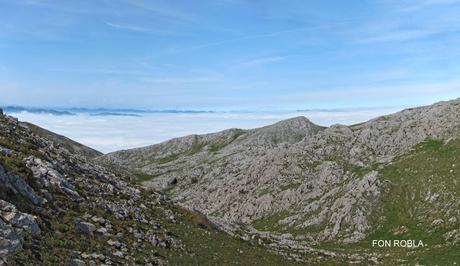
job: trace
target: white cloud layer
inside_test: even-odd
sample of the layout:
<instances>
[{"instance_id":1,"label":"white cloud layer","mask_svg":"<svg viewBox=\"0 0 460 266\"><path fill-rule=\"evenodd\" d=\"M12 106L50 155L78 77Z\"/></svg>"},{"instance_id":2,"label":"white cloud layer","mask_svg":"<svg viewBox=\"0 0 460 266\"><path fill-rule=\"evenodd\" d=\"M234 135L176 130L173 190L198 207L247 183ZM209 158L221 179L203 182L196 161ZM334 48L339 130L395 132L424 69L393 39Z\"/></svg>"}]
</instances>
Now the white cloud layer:
<instances>
[{"instance_id":1,"label":"white cloud layer","mask_svg":"<svg viewBox=\"0 0 460 266\"><path fill-rule=\"evenodd\" d=\"M110 116L98 117L82 114L74 116L59 116L27 113L27 112L13 114L23 121L27 121L67 137L105 153L118 150L146 146L168 140L175 137L179 137L191 134L201 134L214 132L230 128L241 128L246 129L259 127L271 124L284 119L303 115L315 123L327 126L338 123L347 125L363 122L378 116L395 112L402 108L375 108L371 109L365 109L326 111L280 112L247 112L184 114L148 114L141 117L128 117Z\"/></svg>"}]
</instances>

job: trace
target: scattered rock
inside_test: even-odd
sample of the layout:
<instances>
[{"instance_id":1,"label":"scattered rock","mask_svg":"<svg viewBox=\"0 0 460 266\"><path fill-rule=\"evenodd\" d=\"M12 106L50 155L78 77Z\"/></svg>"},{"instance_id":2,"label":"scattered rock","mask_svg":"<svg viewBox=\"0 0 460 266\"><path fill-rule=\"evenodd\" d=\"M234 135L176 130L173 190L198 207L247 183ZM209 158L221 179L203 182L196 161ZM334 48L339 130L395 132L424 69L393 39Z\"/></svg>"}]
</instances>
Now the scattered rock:
<instances>
[{"instance_id":1,"label":"scattered rock","mask_svg":"<svg viewBox=\"0 0 460 266\"><path fill-rule=\"evenodd\" d=\"M116 251L112 254L115 256L121 258L125 257L124 256L123 252L119 251Z\"/></svg>"},{"instance_id":2,"label":"scattered rock","mask_svg":"<svg viewBox=\"0 0 460 266\"><path fill-rule=\"evenodd\" d=\"M122 247L122 243L119 242L111 239L110 239L106 242L111 246L115 246L116 248L120 248Z\"/></svg>"},{"instance_id":3,"label":"scattered rock","mask_svg":"<svg viewBox=\"0 0 460 266\"><path fill-rule=\"evenodd\" d=\"M431 226L437 226L443 223L444 221L441 219L438 219L434 220L431 224Z\"/></svg>"},{"instance_id":4,"label":"scattered rock","mask_svg":"<svg viewBox=\"0 0 460 266\"><path fill-rule=\"evenodd\" d=\"M148 241L154 246L158 246L159 242L159 241L156 237L155 235L149 235L148 237Z\"/></svg>"},{"instance_id":5,"label":"scattered rock","mask_svg":"<svg viewBox=\"0 0 460 266\"><path fill-rule=\"evenodd\" d=\"M4 147L0 145L0 155L6 156L9 157L13 155L13 151L10 149Z\"/></svg>"},{"instance_id":6,"label":"scattered rock","mask_svg":"<svg viewBox=\"0 0 460 266\"><path fill-rule=\"evenodd\" d=\"M25 161L27 166L33 173L34 177L38 179L41 185L46 188L53 187L59 189L71 199L76 202L81 202L83 199L76 190L74 186L62 176L59 172L54 169L50 163L45 162L40 159L33 156L29 156Z\"/></svg>"},{"instance_id":7,"label":"scattered rock","mask_svg":"<svg viewBox=\"0 0 460 266\"><path fill-rule=\"evenodd\" d=\"M178 182L177 178L172 178L166 183L170 186L172 186L177 184Z\"/></svg>"},{"instance_id":8,"label":"scattered rock","mask_svg":"<svg viewBox=\"0 0 460 266\"><path fill-rule=\"evenodd\" d=\"M99 228L95 231L95 232L100 235L104 235L104 236L108 235L108 231L107 228L103 227Z\"/></svg>"}]
</instances>

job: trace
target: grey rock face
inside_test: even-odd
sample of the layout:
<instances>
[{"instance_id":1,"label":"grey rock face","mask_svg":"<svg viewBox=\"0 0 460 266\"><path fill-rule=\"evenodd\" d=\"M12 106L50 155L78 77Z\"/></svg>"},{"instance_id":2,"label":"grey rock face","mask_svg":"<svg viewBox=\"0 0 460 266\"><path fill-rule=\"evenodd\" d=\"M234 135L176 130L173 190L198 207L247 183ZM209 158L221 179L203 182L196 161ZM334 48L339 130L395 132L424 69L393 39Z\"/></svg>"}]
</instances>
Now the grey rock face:
<instances>
[{"instance_id":1,"label":"grey rock face","mask_svg":"<svg viewBox=\"0 0 460 266\"><path fill-rule=\"evenodd\" d=\"M24 213L18 211L14 205L5 201L0 199L0 217L6 222L11 225L15 228L24 230L30 233L35 234L40 233L40 229L36 221L36 217L32 215Z\"/></svg>"},{"instance_id":2,"label":"grey rock face","mask_svg":"<svg viewBox=\"0 0 460 266\"><path fill-rule=\"evenodd\" d=\"M41 231L36 221L36 217L29 214L23 213L17 210L17 209L14 205L10 203L0 199L0 257L5 258L18 252L22 250L22 241L24 234L28 233L33 234L37 234L41 232Z\"/></svg>"},{"instance_id":3,"label":"grey rock face","mask_svg":"<svg viewBox=\"0 0 460 266\"><path fill-rule=\"evenodd\" d=\"M0 164L0 180L1 184L15 193L15 194L19 194L30 200L34 205L41 206L47 201L41 197L35 192L33 188L30 187L28 183L27 183L20 177L14 174L9 172Z\"/></svg>"}]
</instances>

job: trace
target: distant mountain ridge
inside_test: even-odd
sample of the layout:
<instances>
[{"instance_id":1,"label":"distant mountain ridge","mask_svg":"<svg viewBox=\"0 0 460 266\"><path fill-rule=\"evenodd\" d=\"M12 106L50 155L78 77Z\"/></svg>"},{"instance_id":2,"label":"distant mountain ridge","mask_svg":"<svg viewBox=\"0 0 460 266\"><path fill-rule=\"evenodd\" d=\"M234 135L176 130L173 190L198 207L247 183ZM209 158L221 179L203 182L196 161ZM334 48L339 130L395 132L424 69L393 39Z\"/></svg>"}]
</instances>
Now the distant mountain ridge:
<instances>
[{"instance_id":1,"label":"distant mountain ridge","mask_svg":"<svg viewBox=\"0 0 460 266\"><path fill-rule=\"evenodd\" d=\"M214 113L214 111L198 110L183 110L179 109L177 110L171 109L159 110L145 109L107 108L57 108L35 107L11 106L4 106L3 109L5 113L12 114L24 112L39 114L62 115L67 115L88 114L94 116L142 116L142 114L153 114L158 113L175 114L188 113L192 114L209 113Z\"/></svg>"},{"instance_id":2,"label":"distant mountain ridge","mask_svg":"<svg viewBox=\"0 0 460 266\"><path fill-rule=\"evenodd\" d=\"M45 108L28 107L14 106L7 106L3 108L3 109L5 113L17 113L26 112L40 114L62 115L74 115L76 114L65 110L60 110Z\"/></svg>"},{"instance_id":3,"label":"distant mountain ridge","mask_svg":"<svg viewBox=\"0 0 460 266\"><path fill-rule=\"evenodd\" d=\"M150 109L120 108L86 108L72 107L66 108L44 107L7 106L3 107L3 108L6 113L12 114L24 112L40 114L63 115L89 114L95 116L141 116L144 114L203 114L226 113L237 114L242 113L246 114L255 113L294 113L317 112L329 113L330 112L346 112L353 111L374 110L396 108L394 107L387 107L383 106L377 107L340 108L324 108L302 109L291 109L270 110L260 109L262 110L244 109L241 110L237 109L222 110L178 109Z\"/></svg>"}]
</instances>

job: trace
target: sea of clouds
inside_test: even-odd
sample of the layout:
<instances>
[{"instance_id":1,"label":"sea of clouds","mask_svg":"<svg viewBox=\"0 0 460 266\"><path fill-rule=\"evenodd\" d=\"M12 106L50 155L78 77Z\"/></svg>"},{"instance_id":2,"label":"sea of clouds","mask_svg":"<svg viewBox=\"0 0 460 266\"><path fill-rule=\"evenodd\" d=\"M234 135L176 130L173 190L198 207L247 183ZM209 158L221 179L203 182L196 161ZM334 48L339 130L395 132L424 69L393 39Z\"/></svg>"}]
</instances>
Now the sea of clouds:
<instances>
[{"instance_id":1,"label":"sea of clouds","mask_svg":"<svg viewBox=\"0 0 460 266\"><path fill-rule=\"evenodd\" d=\"M261 112L223 112L201 113L149 113L138 116L118 116L112 115L96 116L84 113L78 113L74 115L59 115L24 112L12 113L22 121L27 121L67 137L105 153L120 150L151 145L177 137L185 136L191 134L201 134L219 131L230 128L239 128L246 129L255 128L272 124L281 120L298 116L305 116L313 122L320 125L327 126L334 124L344 124L349 125L366 121L373 118L398 111L403 108L390 107L392 108L380 108L358 109L297 111Z\"/></svg>"}]
</instances>

